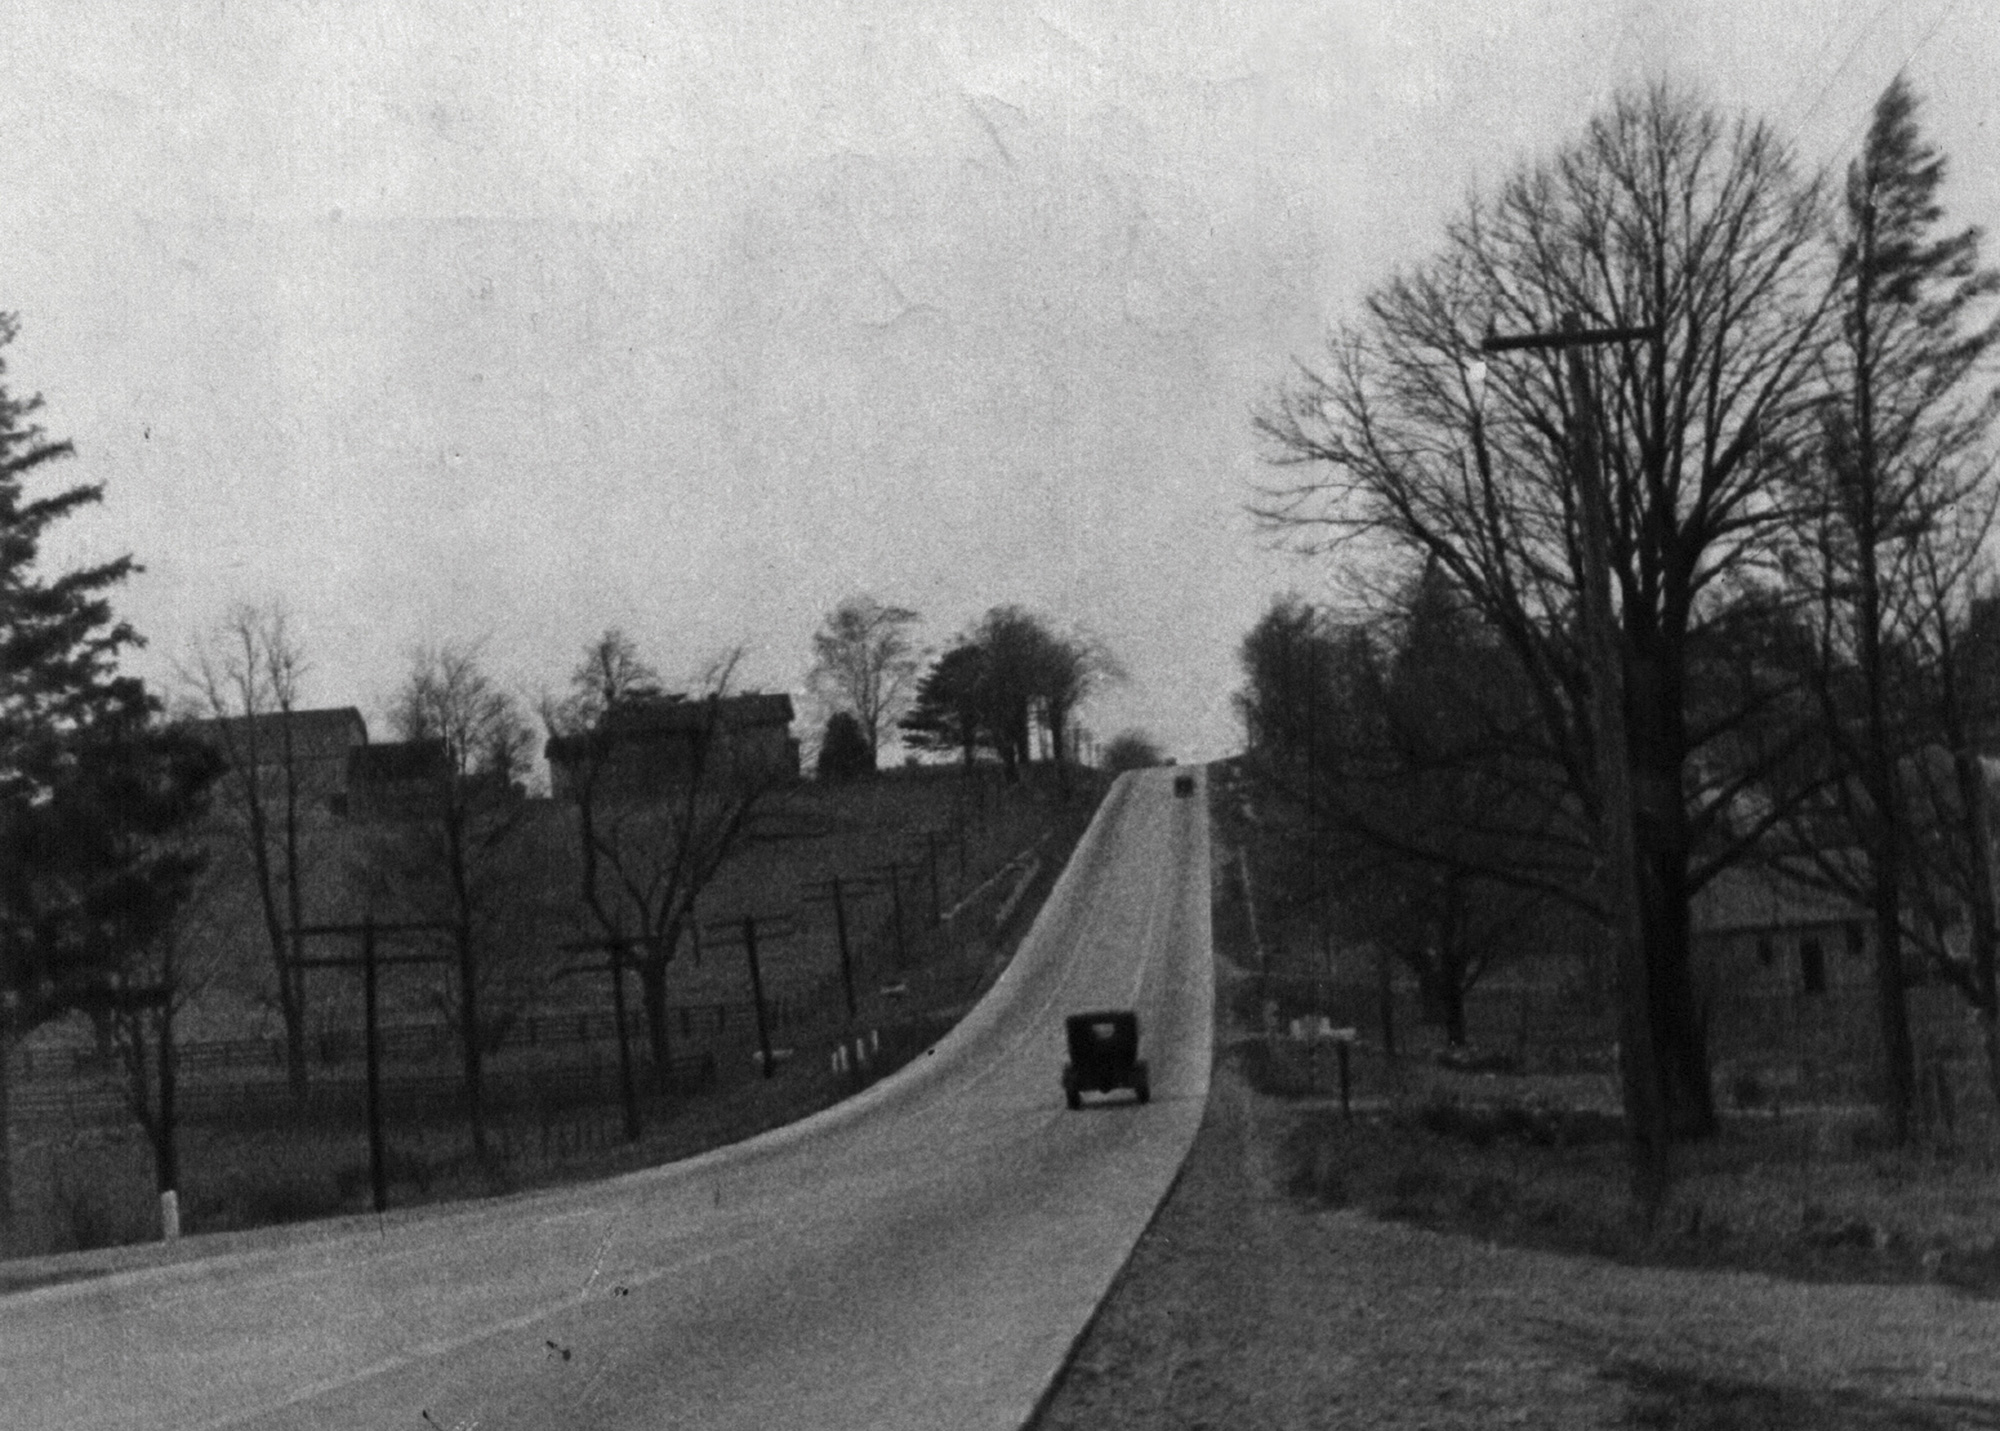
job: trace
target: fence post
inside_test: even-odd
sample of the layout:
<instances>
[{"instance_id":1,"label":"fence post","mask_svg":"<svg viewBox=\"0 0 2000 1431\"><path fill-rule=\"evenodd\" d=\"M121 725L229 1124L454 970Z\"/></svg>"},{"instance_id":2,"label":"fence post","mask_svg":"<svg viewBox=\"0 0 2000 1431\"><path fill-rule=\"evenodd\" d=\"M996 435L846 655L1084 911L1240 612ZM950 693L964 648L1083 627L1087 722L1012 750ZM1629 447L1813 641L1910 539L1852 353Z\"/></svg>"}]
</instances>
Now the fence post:
<instances>
[{"instance_id":1,"label":"fence post","mask_svg":"<svg viewBox=\"0 0 2000 1431\"><path fill-rule=\"evenodd\" d=\"M839 876L831 878L831 889L836 919L836 927L841 964L841 973L848 1016L851 1021L856 1016L857 1004L843 894Z\"/></svg>"},{"instance_id":2,"label":"fence post","mask_svg":"<svg viewBox=\"0 0 2000 1431\"><path fill-rule=\"evenodd\" d=\"M775 1072L767 1022L760 968L757 955L755 917L746 915L743 921L743 931L754 1002L763 1078L769 1079Z\"/></svg>"},{"instance_id":3,"label":"fence post","mask_svg":"<svg viewBox=\"0 0 2000 1431\"><path fill-rule=\"evenodd\" d=\"M363 923L362 954L364 987L368 1132L371 1170L371 1190L375 1211L380 1214L387 1210L386 1152L380 1100L380 1056L378 1026L378 975L375 926L372 916Z\"/></svg>"}]
</instances>

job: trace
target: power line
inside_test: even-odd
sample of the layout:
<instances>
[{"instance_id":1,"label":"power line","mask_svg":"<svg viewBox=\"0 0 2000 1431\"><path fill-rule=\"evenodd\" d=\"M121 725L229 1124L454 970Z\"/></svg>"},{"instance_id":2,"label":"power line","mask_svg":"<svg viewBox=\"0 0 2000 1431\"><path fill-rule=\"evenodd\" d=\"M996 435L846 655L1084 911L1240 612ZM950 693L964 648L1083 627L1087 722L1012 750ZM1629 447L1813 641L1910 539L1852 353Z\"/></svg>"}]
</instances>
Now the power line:
<instances>
[{"instance_id":1,"label":"power line","mask_svg":"<svg viewBox=\"0 0 2000 1431\"><path fill-rule=\"evenodd\" d=\"M1840 63L1821 86L1813 100L1793 126L1790 138L1793 143L1857 55L1869 35L1898 0L1884 0L1857 34ZM1933 39L1946 22L1959 8L1963 0L1949 0L1922 35L1897 65L1900 74ZM1837 147L1837 152L1844 152L1851 147L1872 116L1872 107L1847 130Z\"/></svg>"}]
</instances>

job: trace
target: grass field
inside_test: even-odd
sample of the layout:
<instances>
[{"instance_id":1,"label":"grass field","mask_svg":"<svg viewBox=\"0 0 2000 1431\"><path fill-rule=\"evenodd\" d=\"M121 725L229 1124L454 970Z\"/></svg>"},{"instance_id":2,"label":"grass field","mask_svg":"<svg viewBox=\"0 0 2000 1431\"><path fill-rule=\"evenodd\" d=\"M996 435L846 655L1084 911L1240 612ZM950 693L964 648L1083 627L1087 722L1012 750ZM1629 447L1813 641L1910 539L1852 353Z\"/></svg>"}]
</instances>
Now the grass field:
<instances>
[{"instance_id":1,"label":"grass field","mask_svg":"<svg viewBox=\"0 0 2000 1431\"><path fill-rule=\"evenodd\" d=\"M1720 1136L1674 1149L1672 1191L1655 1218L1640 1217L1630 1200L1612 1054L1601 1012L1569 1018L1584 980L1574 963L1526 974L1486 998L1485 1045L1460 1058L1446 1053L1440 1031L1420 1023L1413 989L1395 988L1398 1058L1385 1055L1373 988L1328 977L1326 951L1303 934L1281 891L1259 884L1255 834L1238 824L1229 842L1247 838L1258 916L1256 964L1225 985L1242 1029L1271 1028L1265 1008L1278 1008L1277 1033L1244 1037L1233 1051L1255 1088L1291 1101L1295 1117L1285 1148L1290 1187L1298 1197L1509 1244L1599 1255L1639 1264L1737 1268L1808 1280L1938 1281L1982 1296L2000 1296L2000 1122L1975 1062L1961 1062L1917 1145L1890 1149L1870 1106L1848 1099L1773 1099L1747 1072L1719 1080ZM1316 996L1333 1023L1356 1028L1344 1112L1335 1049L1288 1038L1292 1018L1313 1013ZM1783 1067L1785 1048L1732 1048L1738 1069ZM1828 1089L1865 1083L1846 1068Z\"/></svg>"},{"instance_id":2,"label":"grass field","mask_svg":"<svg viewBox=\"0 0 2000 1431\"><path fill-rule=\"evenodd\" d=\"M935 1041L1003 965L1094 809L1094 782L1064 803L1048 788L967 790L952 772L919 771L843 788L801 787L780 814L789 837L749 847L704 897L704 918L791 915L794 933L760 948L776 1071L764 1078L743 949L715 944L670 966L671 1032L680 1088L655 1090L636 1038L643 1136L626 1141L607 980L575 981L536 1011L550 1028L593 1016L599 1036L590 1043L509 1043L487 1061L490 1140L485 1156L473 1152L449 1039L431 1056L385 1065L409 1090L388 1128L391 1205L482 1195L656 1164L756 1134L842 1099ZM325 1024L346 1034L347 1059L314 1075L347 1095L303 1111L287 1104L277 1068L183 1081L211 1104L207 1116L184 1120L180 1136L184 1231L220 1231L367 1209L371 1185L351 1011L343 1004L322 1012ZM146 1240L159 1234L150 1145L129 1116L101 1121L19 1122L13 1132L17 1256ZM880 873L890 859L902 864L903 934L895 935L892 902L880 886L848 906L858 1012L847 1017L832 907L799 898L816 883ZM40 1040L45 1067L64 1036L77 1044L86 1031L72 1028ZM204 1031L223 1037L271 1033L211 1019ZM867 1067L856 1064L855 1040L866 1043ZM687 1065L709 1070L692 1087ZM929 866L937 847L935 902Z\"/></svg>"}]
</instances>

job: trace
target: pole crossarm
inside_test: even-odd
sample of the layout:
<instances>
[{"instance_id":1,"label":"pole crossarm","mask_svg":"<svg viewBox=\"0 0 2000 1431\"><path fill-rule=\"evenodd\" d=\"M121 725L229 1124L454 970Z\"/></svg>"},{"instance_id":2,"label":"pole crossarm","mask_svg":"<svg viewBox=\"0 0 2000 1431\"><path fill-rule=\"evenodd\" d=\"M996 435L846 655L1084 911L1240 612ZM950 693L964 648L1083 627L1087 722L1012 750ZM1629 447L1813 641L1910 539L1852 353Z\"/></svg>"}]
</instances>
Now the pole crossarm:
<instances>
[{"instance_id":1,"label":"pole crossarm","mask_svg":"<svg viewBox=\"0 0 2000 1431\"><path fill-rule=\"evenodd\" d=\"M457 927L450 921L411 921L389 922L357 921L346 923L309 924L293 926L292 933L305 937L360 936L372 929L377 935L448 931Z\"/></svg>"},{"instance_id":2,"label":"pole crossarm","mask_svg":"<svg viewBox=\"0 0 2000 1431\"><path fill-rule=\"evenodd\" d=\"M1660 324L1597 328L1567 327L1559 331L1503 336L1490 333L1480 342L1480 352L1487 353L1527 350L1557 350L1630 341L1644 341L1658 338L1663 330Z\"/></svg>"},{"instance_id":3,"label":"pole crossarm","mask_svg":"<svg viewBox=\"0 0 2000 1431\"><path fill-rule=\"evenodd\" d=\"M127 985L86 988L76 994L73 1001L82 1009L128 1012L140 1009L164 1007L171 1000L173 989L171 985L162 983L147 985Z\"/></svg>"},{"instance_id":4,"label":"pole crossarm","mask_svg":"<svg viewBox=\"0 0 2000 1431\"><path fill-rule=\"evenodd\" d=\"M848 895L870 894L887 891L891 885L890 875L884 873L865 873L857 875L841 876L837 882L842 892ZM830 880L805 886L801 898L807 903L823 903L831 900L834 881Z\"/></svg>"},{"instance_id":5,"label":"pole crossarm","mask_svg":"<svg viewBox=\"0 0 2000 1431\"><path fill-rule=\"evenodd\" d=\"M445 921L395 921L379 923L370 917L358 922L294 925L292 930L295 940L307 937L359 937L361 947L355 955L296 958L288 962L295 968L359 969L363 975L364 1039L372 1201L378 1215L388 1209L387 1139L381 1096L381 1051L379 1035L379 974L384 965L447 963L454 957L446 952L385 957L377 952L378 937L384 934L439 932L456 927Z\"/></svg>"},{"instance_id":6,"label":"pole crossarm","mask_svg":"<svg viewBox=\"0 0 2000 1431\"><path fill-rule=\"evenodd\" d=\"M716 921L705 926L703 931L704 939L712 948L745 942L744 916L732 920ZM773 917L755 917L755 937L759 942L792 937L797 933L795 917L787 914Z\"/></svg>"}]
</instances>

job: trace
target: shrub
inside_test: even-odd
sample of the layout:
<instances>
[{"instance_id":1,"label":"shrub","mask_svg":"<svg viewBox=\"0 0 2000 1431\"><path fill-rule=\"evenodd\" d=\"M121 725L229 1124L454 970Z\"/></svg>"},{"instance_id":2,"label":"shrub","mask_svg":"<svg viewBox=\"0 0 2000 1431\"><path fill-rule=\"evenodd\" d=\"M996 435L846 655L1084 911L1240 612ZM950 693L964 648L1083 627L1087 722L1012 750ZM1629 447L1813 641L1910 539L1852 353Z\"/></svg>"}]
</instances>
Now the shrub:
<instances>
[{"instance_id":1,"label":"shrub","mask_svg":"<svg viewBox=\"0 0 2000 1431\"><path fill-rule=\"evenodd\" d=\"M875 772L875 758L859 721L851 712L839 711L830 716L824 729L816 769L817 778L827 782L840 782L863 778Z\"/></svg>"}]
</instances>

